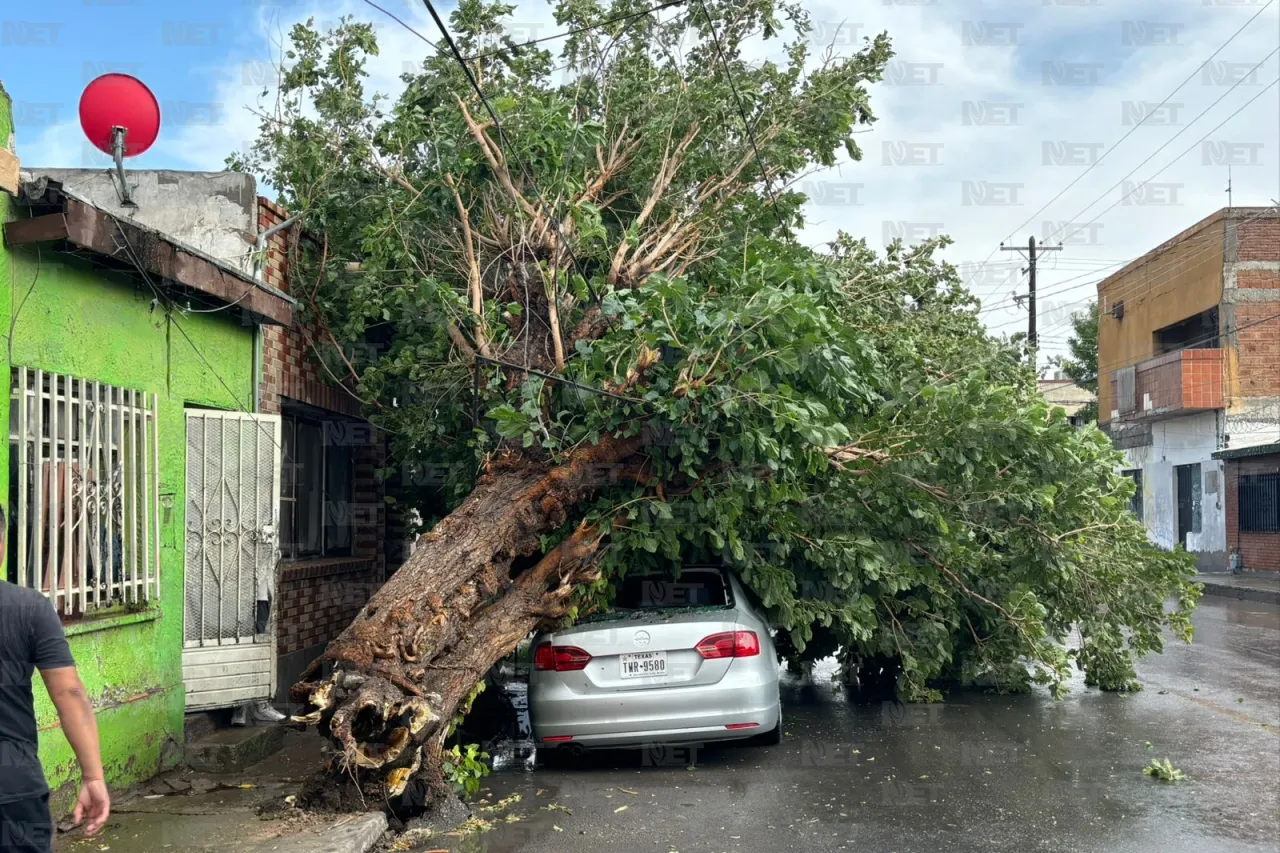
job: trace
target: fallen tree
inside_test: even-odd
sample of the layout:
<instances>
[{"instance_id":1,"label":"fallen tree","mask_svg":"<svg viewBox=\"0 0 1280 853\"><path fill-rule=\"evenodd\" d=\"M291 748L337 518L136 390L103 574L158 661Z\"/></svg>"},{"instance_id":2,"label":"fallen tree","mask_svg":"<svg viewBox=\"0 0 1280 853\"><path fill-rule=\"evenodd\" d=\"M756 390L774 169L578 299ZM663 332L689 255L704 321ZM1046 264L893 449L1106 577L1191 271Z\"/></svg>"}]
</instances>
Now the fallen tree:
<instances>
[{"instance_id":1,"label":"fallen tree","mask_svg":"<svg viewBox=\"0 0 1280 853\"><path fill-rule=\"evenodd\" d=\"M450 511L294 689L302 722L316 724L342 751L332 770L375 800L400 796L414 778L441 792L444 743L486 672L535 628L561 625L605 604L623 574L712 559L734 566L799 656L817 628L851 668L893 672L903 699L936 700L947 683L1061 690L1073 663L1108 690L1135 687L1133 657L1160 648L1163 627L1189 638L1189 561L1154 549L1126 510L1131 484L1113 473L1117 457L1099 431L1077 431L1044 404L1017 349L987 336L953 268L935 257L945 240L878 253L846 236L820 252L800 245L804 176L861 153L854 136L873 121L866 90L891 56L887 36L876 36L851 57L811 56L809 20L798 5L777 0L699 0L671 15L640 14L636 0L556 6L560 26L587 30L563 40L558 57L532 46L491 52L509 6L463 1L450 24L494 117L445 49L425 60L392 105L364 92L364 66L377 49L370 27L348 22L330 34L295 28L275 107L265 112L254 155L233 164L263 176L321 243L295 255L290 286L308 323L316 357L363 401L404 465L476 463L480 476L452 483ZM789 37L775 61L744 62L744 40L758 34Z\"/></svg>"}]
</instances>

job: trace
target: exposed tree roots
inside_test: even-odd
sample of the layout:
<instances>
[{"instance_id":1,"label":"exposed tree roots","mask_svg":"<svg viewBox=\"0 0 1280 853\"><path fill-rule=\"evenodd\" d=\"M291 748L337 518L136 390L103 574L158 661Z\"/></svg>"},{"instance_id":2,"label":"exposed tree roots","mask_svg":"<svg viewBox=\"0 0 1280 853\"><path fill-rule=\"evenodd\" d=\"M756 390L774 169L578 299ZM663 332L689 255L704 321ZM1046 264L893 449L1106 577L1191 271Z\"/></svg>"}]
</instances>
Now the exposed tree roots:
<instances>
[{"instance_id":1,"label":"exposed tree roots","mask_svg":"<svg viewBox=\"0 0 1280 853\"><path fill-rule=\"evenodd\" d=\"M340 751L321 778L308 785L300 799L334 808L389 805L406 794L412 779L426 787L424 801L449 790L440 772L441 752L456 714L485 674L540 624L562 618L572 605L575 589L598 578L593 559L601 535L595 527L582 523L556 547L540 555L540 537L566 525L570 511L595 489L602 466L621 466L643 448L647 438L609 439L578 452L561 466L537 469L518 459L493 464L466 502L421 538L419 549L368 602L354 621L290 691L303 708L293 721L316 726ZM324 663L333 665L329 677L313 678ZM330 790L335 786L353 788L345 794Z\"/></svg>"}]
</instances>

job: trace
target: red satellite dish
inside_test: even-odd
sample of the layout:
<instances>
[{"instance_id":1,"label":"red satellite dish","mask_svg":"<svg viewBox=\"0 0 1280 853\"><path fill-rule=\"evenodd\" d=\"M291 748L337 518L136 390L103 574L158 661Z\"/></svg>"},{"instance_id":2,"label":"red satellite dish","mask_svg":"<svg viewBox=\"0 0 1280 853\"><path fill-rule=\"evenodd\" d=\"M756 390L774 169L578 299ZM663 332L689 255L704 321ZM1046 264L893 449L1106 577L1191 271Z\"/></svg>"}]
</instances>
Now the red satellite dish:
<instances>
[{"instance_id":1,"label":"red satellite dish","mask_svg":"<svg viewBox=\"0 0 1280 853\"><path fill-rule=\"evenodd\" d=\"M84 132L93 145L109 155L113 155L113 128L120 127L125 129L123 157L131 157L141 154L151 147L158 135L160 123L160 110L156 98L147 86L134 77L124 74L110 73L98 77L88 84L82 94L79 105L80 122Z\"/></svg>"}]
</instances>

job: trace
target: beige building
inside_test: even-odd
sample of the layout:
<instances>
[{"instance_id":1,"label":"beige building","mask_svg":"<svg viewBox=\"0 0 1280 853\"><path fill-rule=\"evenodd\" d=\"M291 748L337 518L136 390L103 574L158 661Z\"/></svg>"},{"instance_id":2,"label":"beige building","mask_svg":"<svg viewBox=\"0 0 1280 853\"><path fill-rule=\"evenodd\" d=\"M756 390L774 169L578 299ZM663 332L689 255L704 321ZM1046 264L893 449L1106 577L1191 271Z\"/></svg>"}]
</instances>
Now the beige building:
<instances>
[{"instance_id":1,"label":"beige building","mask_svg":"<svg viewBox=\"0 0 1280 853\"><path fill-rule=\"evenodd\" d=\"M1063 408L1070 422L1077 427L1090 421L1081 413L1090 403L1096 403L1096 394L1075 384L1071 379L1063 377L1058 371L1053 378L1038 380L1038 387L1041 393L1051 405Z\"/></svg>"},{"instance_id":2,"label":"beige building","mask_svg":"<svg viewBox=\"0 0 1280 853\"><path fill-rule=\"evenodd\" d=\"M1247 528L1256 521L1264 532L1275 523L1274 484L1244 482L1240 508L1227 506L1233 497L1224 486L1224 459L1280 442L1280 208L1224 208L1196 223L1098 283L1099 425L1126 455L1125 472L1139 486L1134 506L1155 542L1169 548L1179 544L1196 555L1202 570L1224 570L1228 564L1229 523L1242 518Z\"/></svg>"}]
</instances>

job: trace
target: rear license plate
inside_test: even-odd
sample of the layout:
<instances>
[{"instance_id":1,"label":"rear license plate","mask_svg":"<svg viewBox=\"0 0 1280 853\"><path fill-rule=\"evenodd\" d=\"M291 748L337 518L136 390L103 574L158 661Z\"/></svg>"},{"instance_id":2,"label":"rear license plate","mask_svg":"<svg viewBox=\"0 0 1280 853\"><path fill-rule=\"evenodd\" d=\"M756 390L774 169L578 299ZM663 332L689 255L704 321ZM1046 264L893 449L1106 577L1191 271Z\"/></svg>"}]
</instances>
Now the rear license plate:
<instances>
[{"instance_id":1,"label":"rear license plate","mask_svg":"<svg viewBox=\"0 0 1280 853\"><path fill-rule=\"evenodd\" d=\"M622 654L620 658L621 662L621 678L627 678L661 676L667 674L667 652L647 652L641 653Z\"/></svg>"}]
</instances>

